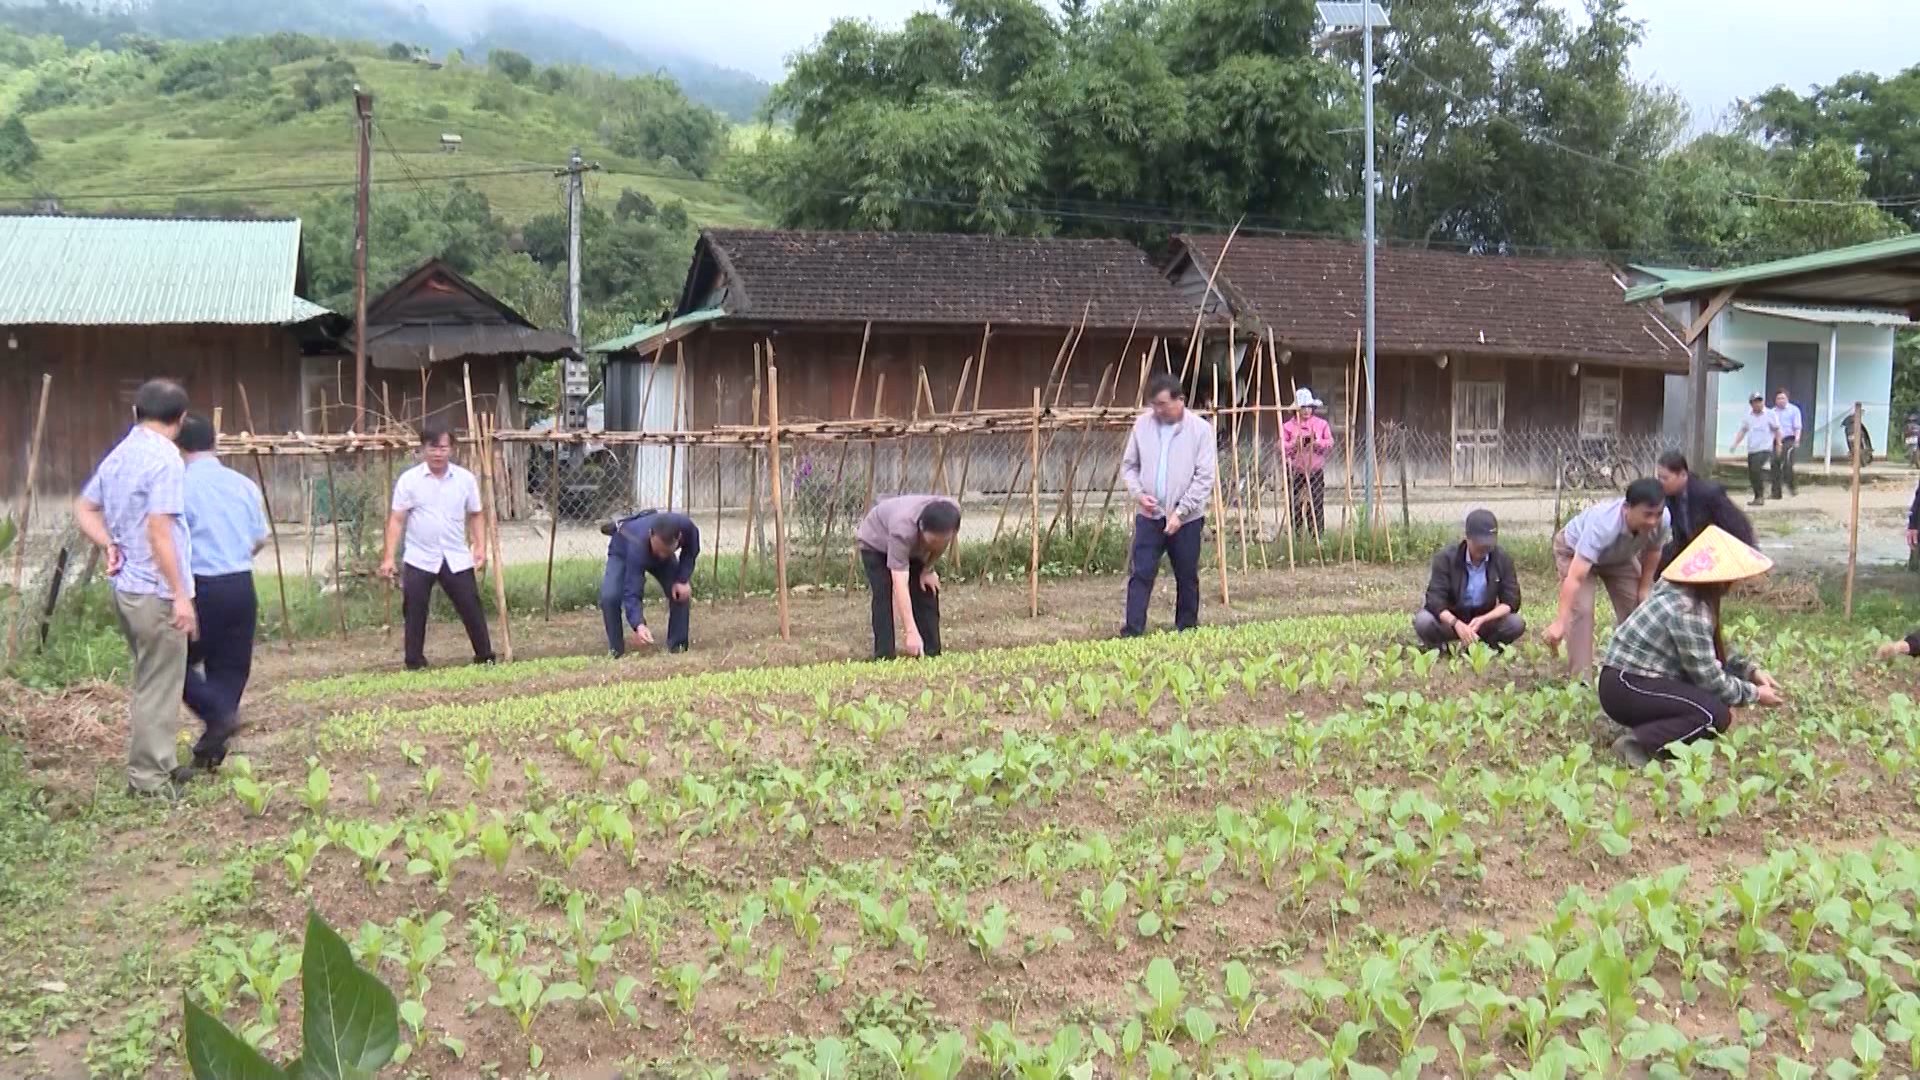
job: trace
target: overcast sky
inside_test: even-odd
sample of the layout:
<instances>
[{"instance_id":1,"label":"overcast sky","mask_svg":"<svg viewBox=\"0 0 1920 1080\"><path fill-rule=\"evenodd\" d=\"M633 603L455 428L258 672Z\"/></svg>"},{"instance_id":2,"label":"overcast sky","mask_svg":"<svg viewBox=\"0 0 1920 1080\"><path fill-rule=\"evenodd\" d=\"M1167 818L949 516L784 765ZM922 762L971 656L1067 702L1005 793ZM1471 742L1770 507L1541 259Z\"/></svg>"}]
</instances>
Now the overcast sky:
<instances>
[{"instance_id":1,"label":"overcast sky","mask_svg":"<svg viewBox=\"0 0 1920 1080\"><path fill-rule=\"evenodd\" d=\"M1891 73L1920 60L1920 0L1627 0L1628 13L1646 23L1646 38L1635 58L1636 72L1677 89L1693 107L1696 126L1705 127L1737 97L1750 96L1781 82L1799 91L1857 69ZM625 37L675 46L694 55L777 82L787 55L815 41L837 16L866 17L895 25L911 12L933 6L930 0L728 0L708 5L669 0L571 0L565 12ZM428 0L438 10L475 7L469 0ZM1571 10L1581 10L1581 0L1552 0Z\"/></svg>"}]
</instances>

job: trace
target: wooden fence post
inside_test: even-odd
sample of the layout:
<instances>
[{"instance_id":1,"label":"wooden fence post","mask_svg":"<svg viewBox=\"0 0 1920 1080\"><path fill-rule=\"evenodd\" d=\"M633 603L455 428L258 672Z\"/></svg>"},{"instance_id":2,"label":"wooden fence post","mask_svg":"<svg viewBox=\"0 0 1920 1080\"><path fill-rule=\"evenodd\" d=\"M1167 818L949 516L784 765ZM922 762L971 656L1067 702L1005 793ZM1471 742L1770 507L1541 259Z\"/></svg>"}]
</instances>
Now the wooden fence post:
<instances>
[{"instance_id":1,"label":"wooden fence post","mask_svg":"<svg viewBox=\"0 0 1920 1080\"><path fill-rule=\"evenodd\" d=\"M753 550L753 539L758 511L760 472L759 467L759 452L756 446L749 445L749 496L738 581L738 598L744 602L747 593L748 571ZM754 378L751 408L751 424L756 427L760 424L761 404L761 362L760 345L754 344Z\"/></svg>"},{"instance_id":2,"label":"wooden fence post","mask_svg":"<svg viewBox=\"0 0 1920 1080\"><path fill-rule=\"evenodd\" d=\"M52 379L51 373L43 373L39 401L31 438L25 483L23 506L13 541L15 545L14 590L23 618L26 610L24 575L25 556L32 513L34 508L37 470L45 427L45 422ZM7 651L9 658L15 654L17 630L21 617L9 621Z\"/></svg>"},{"instance_id":3,"label":"wooden fence post","mask_svg":"<svg viewBox=\"0 0 1920 1080\"><path fill-rule=\"evenodd\" d=\"M480 460L483 465L483 513L491 557L495 598L499 611L504 662L513 662L513 651L510 616L505 579L506 572L500 535L497 493L494 486L496 475L493 464L493 421L490 416L481 418Z\"/></svg>"},{"instance_id":4,"label":"wooden fence post","mask_svg":"<svg viewBox=\"0 0 1920 1080\"><path fill-rule=\"evenodd\" d=\"M775 529L775 555L779 627L782 640L790 640L786 539L782 492L783 483L779 434L779 415L777 367L769 344L767 372L768 406L768 429L771 503Z\"/></svg>"},{"instance_id":5,"label":"wooden fence post","mask_svg":"<svg viewBox=\"0 0 1920 1080\"><path fill-rule=\"evenodd\" d=\"M267 518L274 555L282 628L287 647L291 651L296 636L290 617L281 547L267 479L259 452L255 449L251 454L262 495L264 512ZM244 383L237 383L237 390L241 400L244 422L249 433L257 432Z\"/></svg>"},{"instance_id":6,"label":"wooden fence post","mask_svg":"<svg viewBox=\"0 0 1920 1080\"><path fill-rule=\"evenodd\" d=\"M1037 617L1040 547L1040 537L1038 521L1039 507L1039 476L1041 404L1041 389L1037 387L1033 389L1032 406L1032 423L1030 435L1030 501L1031 510L1030 533L1029 596L1030 617Z\"/></svg>"},{"instance_id":7,"label":"wooden fence post","mask_svg":"<svg viewBox=\"0 0 1920 1080\"><path fill-rule=\"evenodd\" d=\"M1845 617L1850 621L1853 615L1855 583L1858 557L1859 522L1861 479L1861 456L1863 407L1861 403L1855 402L1853 409L1853 436L1851 451L1851 475L1848 565L1845 586Z\"/></svg>"},{"instance_id":8,"label":"wooden fence post","mask_svg":"<svg viewBox=\"0 0 1920 1080\"><path fill-rule=\"evenodd\" d=\"M1230 606L1230 597L1228 581L1226 531L1228 527L1225 518L1221 487L1220 470L1216 461L1211 496L1215 533L1216 559L1218 565L1221 590L1221 601L1223 606ZM1213 425L1217 434L1218 420L1218 366L1212 368L1212 387Z\"/></svg>"},{"instance_id":9,"label":"wooden fence post","mask_svg":"<svg viewBox=\"0 0 1920 1080\"><path fill-rule=\"evenodd\" d=\"M543 613L543 620L551 620L553 589L553 575L557 534L561 522L559 494L559 462L562 445L559 436L557 408L553 426L550 430L552 437L550 444L550 463L548 489L550 517L549 538L546 565Z\"/></svg>"}]
</instances>

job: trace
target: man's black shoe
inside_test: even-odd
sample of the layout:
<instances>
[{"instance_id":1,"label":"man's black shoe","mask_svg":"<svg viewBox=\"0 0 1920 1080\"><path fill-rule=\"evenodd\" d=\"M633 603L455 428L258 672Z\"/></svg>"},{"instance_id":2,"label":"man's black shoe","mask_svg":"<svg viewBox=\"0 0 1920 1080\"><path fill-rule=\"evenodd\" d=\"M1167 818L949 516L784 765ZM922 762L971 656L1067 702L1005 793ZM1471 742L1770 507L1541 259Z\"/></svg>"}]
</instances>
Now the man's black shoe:
<instances>
[{"instance_id":1,"label":"man's black shoe","mask_svg":"<svg viewBox=\"0 0 1920 1080\"><path fill-rule=\"evenodd\" d=\"M669 651L673 654L683 654L688 652L689 646L683 643L671 647Z\"/></svg>"}]
</instances>

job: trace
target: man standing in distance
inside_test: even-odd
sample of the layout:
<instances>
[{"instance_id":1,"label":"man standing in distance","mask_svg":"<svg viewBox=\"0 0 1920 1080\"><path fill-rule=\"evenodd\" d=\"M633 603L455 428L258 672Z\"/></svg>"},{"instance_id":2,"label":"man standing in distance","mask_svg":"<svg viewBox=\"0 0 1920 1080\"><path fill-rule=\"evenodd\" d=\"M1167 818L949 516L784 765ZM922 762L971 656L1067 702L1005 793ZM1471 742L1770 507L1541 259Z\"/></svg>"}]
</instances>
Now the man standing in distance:
<instances>
[{"instance_id":1,"label":"man standing in distance","mask_svg":"<svg viewBox=\"0 0 1920 1080\"><path fill-rule=\"evenodd\" d=\"M905 628L904 652L910 656L938 656L942 650L940 623L940 576L931 568L956 537L962 519L959 504L947 498L926 495L903 495L879 500L856 529L856 541L870 589L874 659L893 659L896 654L896 627Z\"/></svg>"},{"instance_id":2,"label":"man standing in distance","mask_svg":"<svg viewBox=\"0 0 1920 1080\"><path fill-rule=\"evenodd\" d=\"M1766 480L1772 460L1780 448L1781 430L1777 416L1766 409L1763 396L1755 392L1750 398L1750 412L1745 416L1731 444L1731 449L1738 450L1744 446L1746 452L1749 478L1753 499L1750 505L1755 507L1764 506Z\"/></svg>"},{"instance_id":3,"label":"man standing in distance","mask_svg":"<svg viewBox=\"0 0 1920 1080\"><path fill-rule=\"evenodd\" d=\"M1162 555L1170 561L1176 581L1175 627L1181 631L1198 627L1199 615L1198 567L1204 532L1204 510L1209 500L1217 466L1217 452L1211 423L1185 407L1185 394L1177 377L1165 372L1154 375L1148 385L1150 408L1137 419L1124 452L1122 469L1128 492L1137 505L1122 636L1139 636L1145 631L1150 600Z\"/></svg>"},{"instance_id":4,"label":"man standing in distance","mask_svg":"<svg viewBox=\"0 0 1920 1080\"><path fill-rule=\"evenodd\" d=\"M1779 429L1779 448L1773 463L1771 494L1776 501L1783 497L1783 480L1786 492L1797 497L1797 484L1794 472L1794 454L1802 435L1804 420L1800 408L1792 402L1787 390L1782 388L1777 391L1772 412Z\"/></svg>"},{"instance_id":5,"label":"man standing in distance","mask_svg":"<svg viewBox=\"0 0 1920 1080\"><path fill-rule=\"evenodd\" d=\"M628 645L622 622L631 629L633 646L651 646L655 639L644 618L643 599L645 577L651 575L661 587L669 607L667 642L669 653L685 653L690 643L691 582L701 548L698 527L689 516L671 511L647 510L605 528L611 536L599 600L610 651L617 658L625 655Z\"/></svg>"},{"instance_id":6,"label":"man standing in distance","mask_svg":"<svg viewBox=\"0 0 1920 1080\"><path fill-rule=\"evenodd\" d=\"M198 629L190 567L190 538L185 520L184 463L174 442L188 407L188 395L178 383L156 379L143 384L134 395L135 426L103 460L73 505L77 528L104 553L117 617L129 647L132 669L128 763L129 786L135 795L173 798L195 770L178 765L175 746L189 641Z\"/></svg>"},{"instance_id":7,"label":"man standing in distance","mask_svg":"<svg viewBox=\"0 0 1920 1080\"><path fill-rule=\"evenodd\" d=\"M486 548L479 493L473 473L451 462L451 436L445 428L429 423L421 432L422 463L404 472L396 482L379 573L390 581L396 577L395 552L404 534L404 572L400 575L403 597L405 666L410 670L425 669L424 643L433 585L438 583L454 607L468 633L476 664L495 660L474 571L484 565Z\"/></svg>"},{"instance_id":8,"label":"man standing in distance","mask_svg":"<svg viewBox=\"0 0 1920 1080\"><path fill-rule=\"evenodd\" d=\"M184 419L176 441L185 458L185 507L191 542L191 567L201 632L189 647L183 697L189 709L201 719L205 732L194 748L194 768L211 771L223 764L231 737L239 728L239 706L249 678L257 621L257 598L252 571L253 558L270 537L261 492L252 480L222 465L215 452L216 433L207 418L192 414Z\"/></svg>"},{"instance_id":9,"label":"man standing in distance","mask_svg":"<svg viewBox=\"0 0 1920 1080\"><path fill-rule=\"evenodd\" d=\"M1561 579L1556 616L1542 636L1551 650L1566 642L1571 673L1584 678L1593 667L1595 594L1599 583L1604 581L1618 625L1650 594L1656 576L1667 517L1664 490L1655 479L1643 478L1628 485L1625 497L1598 503L1570 519L1554 538L1553 551Z\"/></svg>"}]
</instances>

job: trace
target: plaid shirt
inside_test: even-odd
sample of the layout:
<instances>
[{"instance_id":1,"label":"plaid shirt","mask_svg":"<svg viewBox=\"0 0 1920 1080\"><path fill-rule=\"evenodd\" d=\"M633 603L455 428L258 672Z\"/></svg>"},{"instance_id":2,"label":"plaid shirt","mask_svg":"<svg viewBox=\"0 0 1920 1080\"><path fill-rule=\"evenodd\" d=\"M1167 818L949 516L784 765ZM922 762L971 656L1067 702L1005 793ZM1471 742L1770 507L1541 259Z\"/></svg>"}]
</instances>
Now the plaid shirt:
<instances>
[{"instance_id":1,"label":"plaid shirt","mask_svg":"<svg viewBox=\"0 0 1920 1080\"><path fill-rule=\"evenodd\" d=\"M82 491L83 499L102 509L108 531L125 560L120 570L111 580L116 591L132 595L155 595L168 600L174 599L155 563L147 532L147 519L150 514L171 515L174 546L179 560L178 573L190 597L192 593L190 533L185 518L184 461L175 443L146 427L137 425L103 460Z\"/></svg>"},{"instance_id":2,"label":"plaid shirt","mask_svg":"<svg viewBox=\"0 0 1920 1080\"><path fill-rule=\"evenodd\" d=\"M1723 666L1716 658L1711 613L1682 588L1663 580L1656 585L1646 601L1615 629L1603 663L1624 673L1684 681L1714 694L1729 705L1750 705L1758 692L1751 680L1756 670L1755 664L1731 654Z\"/></svg>"}]
</instances>

